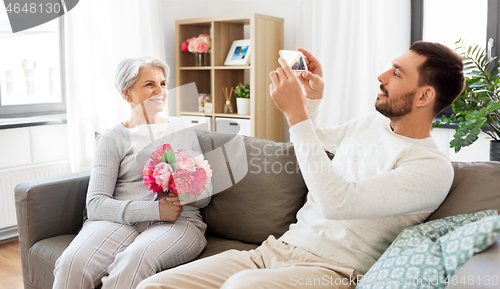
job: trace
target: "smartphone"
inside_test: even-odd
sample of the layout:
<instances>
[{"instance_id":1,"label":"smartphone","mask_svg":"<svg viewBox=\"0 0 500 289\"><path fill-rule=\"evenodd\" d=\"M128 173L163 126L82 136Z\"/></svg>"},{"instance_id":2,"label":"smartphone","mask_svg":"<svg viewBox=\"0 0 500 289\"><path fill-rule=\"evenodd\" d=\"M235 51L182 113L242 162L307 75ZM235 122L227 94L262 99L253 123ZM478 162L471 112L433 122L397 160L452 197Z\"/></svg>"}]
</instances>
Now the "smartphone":
<instances>
[{"instance_id":1,"label":"smartphone","mask_svg":"<svg viewBox=\"0 0 500 289\"><path fill-rule=\"evenodd\" d=\"M307 71L307 67L305 59L305 57L302 52L298 51L290 50L281 50L279 51L280 57L284 59L291 69L293 71Z\"/></svg>"}]
</instances>

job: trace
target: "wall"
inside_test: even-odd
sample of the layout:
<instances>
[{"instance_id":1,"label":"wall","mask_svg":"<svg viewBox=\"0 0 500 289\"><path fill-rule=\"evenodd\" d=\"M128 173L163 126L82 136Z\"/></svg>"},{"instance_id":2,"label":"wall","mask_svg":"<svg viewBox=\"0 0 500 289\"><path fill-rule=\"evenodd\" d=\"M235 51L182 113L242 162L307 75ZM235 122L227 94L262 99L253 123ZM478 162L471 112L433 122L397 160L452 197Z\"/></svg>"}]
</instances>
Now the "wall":
<instances>
[{"instance_id":1,"label":"wall","mask_svg":"<svg viewBox=\"0 0 500 289\"><path fill-rule=\"evenodd\" d=\"M485 133L481 133L478 140L471 145L463 148L456 154L453 147L453 149L449 147L449 142L453 139L454 129L436 128L432 131L431 135L435 138L438 145L439 149L443 152L449 157L451 161L489 161L489 147L491 138L487 135Z\"/></svg>"},{"instance_id":2,"label":"wall","mask_svg":"<svg viewBox=\"0 0 500 289\"><path fill-rule=\"evenodd\" d=\"M166 61L172 69L175 67L175 49L180 49L180 47L175 47L175 20L184 19L216 16L232 14L255 13L284 18L284 49L295 50L300 42L297 38L299 27L297 28L303 7L303 0L270 0L264 1L260 0L246 1L220 1L216 0L210 1L201 1L191 0L189 1L164 1L162 9L166 53ZM171 97L168 101L168 105L169 115L175 116L175 98ZM284 141L289 141L288 126L284 120ZM175 84L175 74L171 74L169 82L171 88ZM276 60L280 57L277 55Z\"/></svg>"},{"instance_id":3,"label":"wall","mask_svg":"<svg viewBox=\"0 0 500 289\"><path fill-rule=\"evenodd\" d=\"M175 49L180 49L175 47L175 20L181 19L245 13L257 13L284 18L285 22L285 49L294 49L301 44L303 35L307 33L299 27L303 16L303 4L305 0L281 0L227 1L215 0L211 1L199 0L192 0L188 1L161 1L161 12L163 23L158 24L164 27L165 48L166 52L166 61L173 70L175 63ZM42 162L65 159L69 159L66 125L56 125L54 126L43 126L27 128L0 130L0 169ZM470 147L463 148L461 152L457 154L448 146L454 131L449 129L435 129L432 134L436 139L441 150L447 154L453 161L473 161L489 159L489 141L485 135L481 135L480 139ZM169 115L175 115L175 98L171 97L168 102ZM284 129L284 141L289 141L288 127L285 120ZM171 87L175 82L175 74L172 74L169 83Z\"/></svg>"}]
</instances>

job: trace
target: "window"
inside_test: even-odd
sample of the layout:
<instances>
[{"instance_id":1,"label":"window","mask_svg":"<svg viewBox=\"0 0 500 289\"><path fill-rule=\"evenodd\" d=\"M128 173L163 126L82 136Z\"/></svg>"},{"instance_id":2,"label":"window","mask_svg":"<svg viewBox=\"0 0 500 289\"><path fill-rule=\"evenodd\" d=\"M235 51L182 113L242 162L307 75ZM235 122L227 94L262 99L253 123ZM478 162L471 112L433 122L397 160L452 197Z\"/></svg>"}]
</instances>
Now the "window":
<instances>
[{"instance_id":1,"label":"window","mask_svg":"<svg viewBox=\"0 0 500 289\"><path fill-rule=\"evenodd\" d=\"M63 39L63 16L49 22L24 31L13 33L5 10L0 13L0 118L19 117L65 113L66 105L64 92Z\"/></svg>"},{"instance_id":2,"label":"window","mask_svg":"<svg viewBox=\"0 0 500 289\"><path fill-rule=\"evenodd\" d=\"M412 14L412 30L411 35L412 43L419 40L432 41L438 42L448 46L453 49L456 41L462 38L472 45L478 45L486 49L488 42L493 45L491 52L492 56L500 56L500 44L498 16L500 12L500 6L498 0L476 0L472 1L468 0L412 0L411 4ZM440 114L450 116L453 111L449 107Z\"/></svg>"}]
</instances>

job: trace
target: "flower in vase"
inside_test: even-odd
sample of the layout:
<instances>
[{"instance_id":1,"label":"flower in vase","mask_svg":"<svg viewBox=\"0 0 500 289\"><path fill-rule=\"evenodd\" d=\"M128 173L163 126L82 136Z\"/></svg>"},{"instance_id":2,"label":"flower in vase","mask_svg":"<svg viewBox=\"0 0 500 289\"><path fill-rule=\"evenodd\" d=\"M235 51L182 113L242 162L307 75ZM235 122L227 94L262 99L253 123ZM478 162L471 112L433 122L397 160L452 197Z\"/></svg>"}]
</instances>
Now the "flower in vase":
<instances>
[{"instance_id":1,"label":"flower in vase","mask_svg":"<svg viewBox=\"0 0 500 289\"><path fill-rule=\"evenodd\" d=\"M208 44L205 42L202 41L198 43L198 52L201 53L207 53L208 51Z\"/></svg>"},{"instance_id":2,"label":"flower in vase","mask_svg":"<svg viewBox=\"0 0 500 289\"><path fill-rule=\"evenodd\" d=\"M211 46L211 40L210 35L202 33L197 37L193 37L182 42L181 47L181 51L183 52L200 53L206 53L210 52Z\"/></svg>"},{"instance_id":3,"label":"flower in vase","mask_svg":"<svg viewBox=\"0 0 500 289\"><path fill-rule=\"evenodd\" d=\"M188 47L189 43L186 39L186 41L183 41L181 45L181 51L184 52L188 52Z\"/></svg>"},{"instance_id":4,"label":"flower in vase","mask_svg":"<svg viewBox=\"0 0 500 289\"><path fill-rule=\"evenodd\" d=\"M198 53L198 44L199 42L197 38L193 38L189 41L188 50L189 52L194 53Z\"/></svg>"}]
</instances>

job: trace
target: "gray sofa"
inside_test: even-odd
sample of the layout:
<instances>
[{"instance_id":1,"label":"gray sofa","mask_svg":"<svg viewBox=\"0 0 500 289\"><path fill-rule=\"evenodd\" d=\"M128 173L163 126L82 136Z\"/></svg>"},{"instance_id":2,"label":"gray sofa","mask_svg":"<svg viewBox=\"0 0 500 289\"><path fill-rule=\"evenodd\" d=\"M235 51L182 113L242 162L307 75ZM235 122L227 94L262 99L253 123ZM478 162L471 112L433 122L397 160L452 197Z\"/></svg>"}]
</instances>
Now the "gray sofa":
<instances>
[{"instance_id":1,"label":"gray sofa","mask_svg":"<svg viewBox=\"0 0 500 289\"><path fill-rule=\"evenodd\" d=\"M225 146L234 136L214 133L198 132L198 137L204 153L219 149L225 148L226 161L222 164L228 166L231 182L238 181L235 171L237 167L248 166L248 173L234 185L213 196L209 205L202 210L202 215L208 227L207 232L208 245L198 258L209 256L230 249L246 250L255 248L270 235L278 237L288 229L289 224L296 221L295 215L304 202L307 190L297 165L292 143L280 143L248 137L243 138L247 161L245 165L241 158L226 158L232 151ZM21 183L15 188L15 193L23 275L25 288L52 288L53 272L55 262L81 228L90 171L73 174ZM500 176L500 162L478 162L476 163L454 163L455 179L450 193L439 209L430 216L429 220L487 209L500 210L500 188L496 178ZM482 253L476 255L461 268L458 275L499 274L500 270L500 237L492 246ZM227 181L214 174L213 178L214 186ZM451 285L446 288L460 288Z\"/></svg>"}]
</instances>

